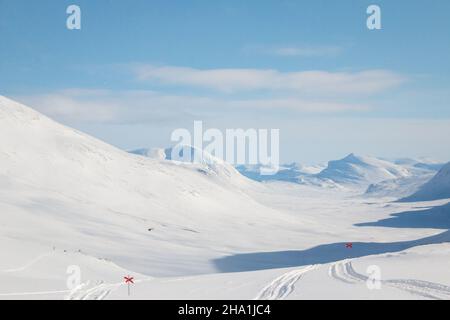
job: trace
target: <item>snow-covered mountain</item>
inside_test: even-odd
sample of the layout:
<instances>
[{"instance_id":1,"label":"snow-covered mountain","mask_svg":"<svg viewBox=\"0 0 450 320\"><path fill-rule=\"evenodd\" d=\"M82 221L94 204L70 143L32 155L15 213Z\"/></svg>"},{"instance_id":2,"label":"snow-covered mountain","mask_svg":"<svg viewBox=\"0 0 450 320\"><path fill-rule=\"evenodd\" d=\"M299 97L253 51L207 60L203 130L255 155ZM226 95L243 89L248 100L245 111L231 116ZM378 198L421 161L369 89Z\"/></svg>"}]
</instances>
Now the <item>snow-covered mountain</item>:
<instances>
[{"instance_id":1,"label":"snow-covered mountain","mask_svg":"<svg viewBox=\"0 0 450 320\"><path fill-rule=\"evenodd\" d=\"M429 159L419 159L403 158L390 161L373 157L351 154L342 159L329 162L328 166L319 165L313 166L307 166L296 163L281 165L279 171L274 175L260 175L260 166L240 165L235 168L228 164L204 152L200 151L202 155L202 162L209 172L218 176L235 177L239 176L238 172L242 175L256 181L277 181L288 182L324 188L333 188L352 187L367 188L363 196L370 197L382 197L401 198L412 194L432 178L443 164ZM157 149L139 149L130 152L156 159L162 159L171 160L173 148ZM190 159L194 159L194 147L186 146L177 151L180 157L185 153L190 153Z\"/></svg>"},{"instance_id":2,"label":"snow-covered mountain","mask_svg":"<svg viewBox=\"0 0 450 320\"><path fill-rule=\"evenodd\" d=\"M0 247L1 261L16 261L15 252L23 252L15 249L28 243L26 252L41 252L46 248L63 248L69 252L86 252L93 256L110 259L123 267L146 274L159 275L199 273L215 269L208 261L227 250L227 238L235 239L233 246L251 247L249 238L257 237L269 246L275 241L267 235L264 227L248 232L249 226L255 223L268 226L275 225L284 219L282 214L262 205L243 191L253 188L253 182L239 175L236 179L223 178L223 170L220 176L210 173L210 167L200 164L186 164L147 158L130 154L80 132L59 124L31 109L0 95L0 238L6 239Z\"/></svg>"},{"instance_id":3,"label":"snow-covered mountain","mask_svg":"<svg viewBox=\"0 0 450 320\"><path fill-rule=\"evenodd\" d=\"M243 175L253 180L260 181L282 181L296 183L301 183L303 177L315 174L321 171L325 167L321 165L314 165L308 166L296 163L289 164L280 165L277 173L273 175L261 175L261 165L240 165L235 168Z\"/></svg>"},{"instance_id":4,"label":"snow-covered mountain","mask_svg":"<svg viewBox=\"0 0 450 320\"><path fill-rule=\"evenodd\" d=\"M321 165L314 165L308 166L295 163L280 165L278 172L272 175L267 175L261 174L263 165L239 165L235 167L228 163L204 151L199 150L200 158L200 162L211 172L219 176L226 176L235 178L244 176L255 181L281 181L297 183L301 182L303 176L316 174L322 170L325 166ZM173 160L172 157L173 152L176 152L176 159L183 162L194 163L196 149L192 146L178 147L176 151L172 148L142 148L129 151L130 153L161 160ZM188 160L183 160L183 154L189 153Z\"/></svg>"},{"instance_id":5,"label":"snow-covered mountain","mask_svg":"<svg viewBox=\"0 0 450 320\"><path fill-rule=\"evenodd\" d=\"M393 160L394 163L403 166L410 168L413 168L421 170L437 171L441 169L445 164L435 160L426 158L413 159L411 158L399 158L401 159L397 159Z\"/></svg>"},{"instance_id":6,"label":"snow-covered mountain","mask_svg":"<svg viewBox=\"0 0 450 320\"><path fill-rule=\"evenodd\" d=\"M306 166L295 163L285 165L281 165L278 173L272 176L265 176L259 175L259 166L238 166L237 169L240 173L251 179L258 181L281 181L326 188L341 188L350 187L367 188L365 195L372 197L383 197L387 196L396 197L400 197L408 195L415 191L432 177L442 165L437 162L425 159L408 159L410 158L397 159L392 161L373 157L351 154L344 158L339 160L330 161L327 166L322 165L310 166Z\"/></svg>"},{"instance_id":7,"label":"snow-covered mountain","mask_svg":"<svg viewBox=\"0 0 450 320\"><path fill-rule=\"evenodd\" d=\"M402 199L401 201L427 201L441 199L445 199L450 198L450 163L448 163L442 167L436 175L430 180L418 189L418 191L411 195L407 197Z\"/></svg>"},{"instance_id":8,"label":"snow-covered mountain","mask_svg":"<svg viewBox=\"0 0 450 320\"><path fill-rule=\"evenodd\" d=\"M419 159L403 158L393 160L393 163L399 165L408 170L409 176L386 180L369 185L364 195L370 197L381 197L402 198L410 195L416 192L436 174L438 170L445 165L433 160L423 158Z\"/></svg>"},{"instance_id":9,"label":"snow-covered mountain","mask_svg":"<svg viewBox=\"0 0 450 320\"><path fill-rule=\"evenodd\" d=\"M318 178L330 180L343 185L352 185L365 186L387 180L411 176L410 172L405 168L401 166L387 161L372 157L364 156L359 156L354 154L350 154L344 158L339 160L330 161L327 167L315 176Z\"/></svg>"},{"instance_id":10,"label":"snow-covered mountain","mask_svg":"<svg viewBox=\"0 0 450 320\"><path fill-rule=\"evenodd\" d=\"M428 172L403 178L385 180L378 183L372 184L368 187L364 195L368 197L389 197L398 199L412 194L418 190L423 185L431 179L435 175L435 171L430 171Z\"/></svg>"},{"instance_id":11,"label":"snow-covered mountain","mask_svg":"<svg viewBox=\"0 0 450 320\"><path fill-rule=\"evenodd\" d=\"M182 146L175 148L145 148L129 151L131 153L158 160L172 160L176 163L182 163L187 166L197 167L198 171L207 175L214 176L231 180L236 183L249 183L246 178L241 175L233 166L218 158L202 150L199 150L192 146ZM184 158L182 154L189 154L189 157ZM198 152L197 160L195 152ZM172 159L174 154L176 160Z\"/></svg>"},{"instance_id":12,"label":"snow-covered mountain","mask_svg":"<svg viewBox=\"0 0 450 320\"><path fill-rule=\"evenodd\" d=\"M382 199L375 205L369 205L366 200L333 190L296 184L262 184L253 182L239 175L235 178L208 172L210 163L185 163L165 160L162 150L140 156L125 152L87 135L59 124L25 106L0 96L0 299L103 299L107 298L130 299L122 276L131 274L136 279L131 298L231 299L338 298L416 298L410 291L423 297L449 298L449 233L436 230L449 228L444 216L449 206L416 215L414 204L383 203ZM384 290L367 290L364 273L368 265L380 265L387 280ZM80 267L81 284L72 288L66 287L73 274L67 273L69 267ZM389 279L402 279L394 283L397 287L389 287ZM395 219L390 214L407 210ZM353 241L353 250L346 247L347 241ZM357 226L369 222L377 226Z\"/></svg>"}]
</instances>

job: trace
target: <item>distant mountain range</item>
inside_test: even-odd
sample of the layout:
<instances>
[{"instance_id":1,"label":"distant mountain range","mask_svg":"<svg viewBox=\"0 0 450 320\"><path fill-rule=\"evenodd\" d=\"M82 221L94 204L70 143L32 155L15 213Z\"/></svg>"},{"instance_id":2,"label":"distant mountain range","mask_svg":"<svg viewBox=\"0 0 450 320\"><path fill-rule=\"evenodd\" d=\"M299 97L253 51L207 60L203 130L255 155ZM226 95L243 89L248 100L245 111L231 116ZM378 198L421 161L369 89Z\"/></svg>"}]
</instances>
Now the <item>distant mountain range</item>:
<instances>
[{"instance_id":1,"label":"distant mountain range","mask_svg":"<svg viewBox=\"0 0 450 320\"><path fill-rule=\"evenodd\" d=\"M202 163L219 175L224 172L228 175L235 175L236 171L250 179L262 182L286 182L331 188L340 187L361 189L364 195L370 197L391 197L402 198L413 194L431 179L444 164L428 159L417 159L405 158L389 160L374 157L357 155L352 153L341 159L329 161L327 165L317 165L307 166L297 163L285 164L280 166L280 170L274 175L260 175L260 165L239 165L234 169L231 165L203 152ZM173 150L169 148L163 149L144 149L134 150L129 152L152 158L170 160ZM184 152L190 152L193 160L194 148L187 146L181 150L180 155ZM438 184L446 186L442 181L448 179L441 172ZM422 191L422 198L427 192L432 194L436 193L435 189L431 191ZM445 191L439 192L445 195ZM437 193L435 197L441 197Z\"/></svg>"}]
</instances>

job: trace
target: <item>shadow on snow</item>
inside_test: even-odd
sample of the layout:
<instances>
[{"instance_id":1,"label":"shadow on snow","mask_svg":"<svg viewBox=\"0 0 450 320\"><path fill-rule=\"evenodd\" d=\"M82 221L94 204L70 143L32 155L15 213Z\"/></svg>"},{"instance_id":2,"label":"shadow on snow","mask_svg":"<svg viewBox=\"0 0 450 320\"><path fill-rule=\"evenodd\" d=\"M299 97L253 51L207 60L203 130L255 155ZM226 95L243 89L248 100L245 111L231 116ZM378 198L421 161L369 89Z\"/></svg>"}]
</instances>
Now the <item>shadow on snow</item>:
<instances>
[{"instance_id":1,"label":"shadow on snow","mask_svg":"<svg viewBox=\"0 0 450 320\"><path fill-rule=\"evenodd\" d=\"M279 268L295 267L313 264L323 264L352 258L356 258L371 255L396 252L402 251L417 246L450 242L450 207L450 203L445 205L418 211L410 211L394 214L389 218L373 222L356 224L356 226L363 227L370 226L396 228L424 228L447 229L445 232L432 236L414 240L384 243L370 242L352 242L352 248L346 248L346 242L326 244L320 245L309 249L303 250L278 251L274 252L261 252L237 254L213 260L216 267L222 272L237 272Z\"/></svg>"}]
</instances>

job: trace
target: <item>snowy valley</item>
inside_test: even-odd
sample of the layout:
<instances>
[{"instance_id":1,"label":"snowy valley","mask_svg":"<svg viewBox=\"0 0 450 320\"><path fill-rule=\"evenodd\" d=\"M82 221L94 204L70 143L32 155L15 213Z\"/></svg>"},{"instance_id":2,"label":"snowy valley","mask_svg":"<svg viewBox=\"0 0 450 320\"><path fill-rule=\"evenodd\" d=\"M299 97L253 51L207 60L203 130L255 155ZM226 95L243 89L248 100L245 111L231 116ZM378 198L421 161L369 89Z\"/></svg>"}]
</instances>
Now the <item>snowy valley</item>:
<instances>
[{"instance_id":1,"label":"snowy valley","mask_svg":"<svg viewBox=\"0 0 450 320\"><path fill-rule=\"evenodd\" d=\"M450 166L421 159L388 160L352 154L324 165L285 164L277 175L264 178L258 175L258 168L233 166L206 154L202 163L186 163L169 160L170 149L142 149L129 153L54 121L25 106L0 95L0 299L346 299L450 299ZM381 272L380 289L370 289L367 284L370 266L377 266ZM79 266L82 282L74 287L68 286L69 266ZM136 280L130 297L122 278L132 274Z\"/></svg>"}]
</instances>

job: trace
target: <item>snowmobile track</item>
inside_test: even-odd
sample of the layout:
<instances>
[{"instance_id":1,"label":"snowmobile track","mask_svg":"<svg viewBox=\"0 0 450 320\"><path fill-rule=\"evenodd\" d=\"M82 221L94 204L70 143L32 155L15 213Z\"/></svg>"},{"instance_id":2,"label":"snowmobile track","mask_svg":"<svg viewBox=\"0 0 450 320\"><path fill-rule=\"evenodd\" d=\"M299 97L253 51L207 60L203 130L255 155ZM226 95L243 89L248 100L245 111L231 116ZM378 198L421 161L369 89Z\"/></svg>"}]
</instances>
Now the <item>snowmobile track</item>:
<instances>
[{"instance_id":1,"label":"snowmobile track","mask_svg":"<svg viewBox=\"0 0 450 320\"><path fill-rule=\"evenodd\" d=\"M450 287L445 285L426 281L411 279L393 279L389 280L381 280L382 285L386 285L392 287L417 295L430 299L440 300L445 299L450 299ZM329 269L329 275L335 279L350 284L365 282L370 278L357 272L353 267L352 262L347 260L343 260L332 264Z\"/></svg>"},{"instance_id":2,"label":"snowmobile track","mask_svg":"<svg viewBox=\"0 0 450 320\"><path fill-rule=\"evenodd\" d=\"M316 265L310 265L300 269L291 271L284 274L280 276L275 279L268 285L262 289L255 299L256 300L278 300L285 299L295 288L296 282L302 278L304 274L316 268Z\"/></svg>"}]
</instances>

